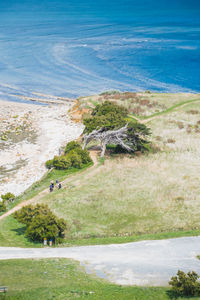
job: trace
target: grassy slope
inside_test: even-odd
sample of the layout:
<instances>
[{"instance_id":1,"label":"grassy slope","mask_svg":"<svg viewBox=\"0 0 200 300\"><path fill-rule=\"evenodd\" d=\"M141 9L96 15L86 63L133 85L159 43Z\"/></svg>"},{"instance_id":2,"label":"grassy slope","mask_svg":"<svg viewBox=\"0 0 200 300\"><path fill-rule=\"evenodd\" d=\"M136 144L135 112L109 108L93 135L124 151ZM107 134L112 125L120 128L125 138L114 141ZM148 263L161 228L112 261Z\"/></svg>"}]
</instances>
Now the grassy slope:
<instances>
[{"instance_id":1,"label":"grassy slope","mask_svg":"<svg viewBox=\"0 0 200 300\"><path fill-rule=\"evenodd\" d=\"M98 167L93 177L86 178L84 173L77 176L80 184L71 188L64 189L45 196L41 201L46 203L60 216L64 217L70 225L70 240L65 241L71 244L78 244L124 242L141 239L171 237L186 235L199 234L200 224L199 218L200 196L199 173L200 173L199 160L200 151L199 146L200 126L198 122L200 118L200 107L199 102L193 102L155 118L148 123L152 130L152 140L161 150L156 153L134 158L126 157L106 160L104 165ZM35 245L25 241L21 234L23 230L15 231L15 226L21 226L16 224L12 217L9 217L0 224L1 233L0 245L13 245L28 246ZM154 97L157 101L165 102L165 106L170 107L170 102L174 105L191 99L191 94L182 94L174 95L175 100L172 101L172 94L151 94L147 97ZM193 95L196 101L198 95Z\"/></svg>"},{"instance_id":2,"label":"grassy slope","mask_svg":"<svg viewBox=\"0 0 200 300\"><path fill-rule=\"evenodd\" d=\"M38 193L49 187L51 180L57 181L56 180L62 181L69 176L75 173L79 173L92 165L92 163L90 163L86 165L81 169L74 168L67 170L55 170L55 169L48 172L42 177L42 179L36 182L21 195L17 197L16 198L14 202L8 204L7 206L7 210L11 209L12 208L21 202L32 198L37 195L38 195ZM4 213L2 212L0 214L1 215Z\"/></svg>"},{"instance_id":3,"label":"grassy slope","mask_svg":"<svg viewBox=\"0 0 200 300\"><path fill-rule=\"evenodd\" d=\"M26 260L10 260L0 261L0 286L8 286L8 291L6 299L25 300L32 300L39 299L43 300L54 299L64 300L68 299L119 300L123 299L126 300L163 300L172 299L172 294L165 288L153 288L121 286L109 283L107 281L99 279L94 276L86 274L79 264L71 260L63 259L41 259L33 260L30 259ZM0 299L4 297L0 295ZM180 299L187 299L181 297Z\"/></svg>"},{"instance_id":4,"label":"grassy slope","mask_svg":"<svg viewBox=\"0 0 200 300\"><path fill-rule=\"evenodd\" d=\"M153 134L152 139L154 141L160 137L156 144L163 150L156 153L145 156L141 156L134 159L130 158L116 159L106 160L104 165L100 167L95 177L85 180L82 177L83 184L79 187L68 190L64 190L54 195L49 195L41 200L47 203L57 214L66 218L71 226L71 231L74 237L120 236L157 233L174 231L199 230L200 228L199 212L200 206L200 193L199 176L200 170L199 161L200 151L199 147L200 125L197 126L200 116L199 103L190 103L190 104L161 117L153 120L149 124L152 129ZM179 128L180 124L181 121L183 128ZM197 111L194 115L190 111ZM169 142L173 139L173 143Z\"/></svg>"}]
</instances>

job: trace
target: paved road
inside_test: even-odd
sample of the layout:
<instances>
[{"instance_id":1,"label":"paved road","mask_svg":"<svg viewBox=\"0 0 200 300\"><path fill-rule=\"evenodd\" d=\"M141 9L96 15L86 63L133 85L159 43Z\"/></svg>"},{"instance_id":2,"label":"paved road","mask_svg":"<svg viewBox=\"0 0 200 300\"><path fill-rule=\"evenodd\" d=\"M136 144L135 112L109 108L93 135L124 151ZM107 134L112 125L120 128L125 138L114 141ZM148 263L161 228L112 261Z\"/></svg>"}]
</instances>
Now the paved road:
<instances>
[{"instance_id":1,"label":"paved road","mask_svg":"<svg viewBox=\"0 0 200 300\"><path fill-rule=\"evenodd\" d=\"M200 236L198 237L190 237L153 241L143 241L131 243L94 246L73 247L65 248L14 248L0 247L0 259L33 258L51 258L56 257L71 258L80 261L80 263L86 267L86 272L95 272L98 276L106 278L115 283L125 285L145 285L158 286L167 285L170 277L176 274L178 269L186 271L193 270L200 273L200 261L195 257L200 254Z\"/></svg>"}]
</instances>

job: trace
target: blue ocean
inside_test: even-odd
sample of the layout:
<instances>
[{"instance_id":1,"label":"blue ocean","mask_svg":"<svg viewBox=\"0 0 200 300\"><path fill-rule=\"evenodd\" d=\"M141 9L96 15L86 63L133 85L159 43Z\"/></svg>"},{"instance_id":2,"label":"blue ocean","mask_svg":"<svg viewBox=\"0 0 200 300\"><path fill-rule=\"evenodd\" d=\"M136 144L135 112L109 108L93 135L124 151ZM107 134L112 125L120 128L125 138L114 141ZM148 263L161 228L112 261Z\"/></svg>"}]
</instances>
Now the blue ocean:
<instances>
[{"instance_id":1,"label":"blue ocean","mask_svg":"<svg viewBox=\"0 0 200 300\"><path fill-rule=\"evenodd\" d=\"M0 99L13 100L17 99L16 95L23 95L27 96L37 93L68 97L93 94L109 90L132 91L141 91L148 90L160 92L200 92L200 0L194 0L59 0L0 0Z\"/></svg>"}]
</instances>

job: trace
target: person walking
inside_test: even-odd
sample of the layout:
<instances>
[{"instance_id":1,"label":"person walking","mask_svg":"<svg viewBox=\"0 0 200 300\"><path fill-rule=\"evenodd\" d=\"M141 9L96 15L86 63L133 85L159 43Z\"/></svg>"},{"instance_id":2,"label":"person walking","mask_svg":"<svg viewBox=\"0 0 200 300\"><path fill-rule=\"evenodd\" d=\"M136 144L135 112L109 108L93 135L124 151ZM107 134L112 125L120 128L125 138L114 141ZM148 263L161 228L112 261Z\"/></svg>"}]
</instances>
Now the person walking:
<instances>
[{"instance_id":1,"label":"person walking","mask_svg":"<svg viewBox=\"0 0 200 300\"><path fill-rule=\"evenodd\" d=\"M61 183L59 181L58 188L59 189L63 188L62 187Z\"/></svg>"},{"instance_id":2,"label":"person walking","mask_svg":"<svg viewBox=\"0 0 200 300\"><path fill-rule=\"evenodd\" d=\"M51 184L54 189L54 181L52 179Z\"/></svg>"},{"instance_id":3,"label":"person walking","mask_svg":"<svg viewBox=\"0 0 200 300\"><path fill-rule=\"evenodd\" d=\"M50 193L51 192L53 191L53 187L52 184L50 184L49 189Z\"/></svg>"}]
</instances>

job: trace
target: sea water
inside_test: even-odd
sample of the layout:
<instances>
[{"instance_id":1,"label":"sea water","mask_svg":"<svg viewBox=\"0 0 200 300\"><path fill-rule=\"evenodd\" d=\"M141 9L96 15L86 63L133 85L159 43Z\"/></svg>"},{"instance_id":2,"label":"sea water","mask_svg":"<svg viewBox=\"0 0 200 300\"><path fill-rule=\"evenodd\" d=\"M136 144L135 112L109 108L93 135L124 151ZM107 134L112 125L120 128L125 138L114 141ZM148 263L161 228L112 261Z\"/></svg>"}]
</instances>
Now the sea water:
<instances>
[{"instance_id":1,"label":"sea water","mask_svg":"<svg viewBox=\"0 0 200 300\"><path fill-rule=\"evenodd\" d=\"M10 100L17 99L16 95L23 95L28 96L35 92L45 94L70 97L93 94L108 90L137 91L151 90L161 92L200 92L200 0L194 0L42 0L0 0L0 99Z\"/></svg>"}]
</instances>

